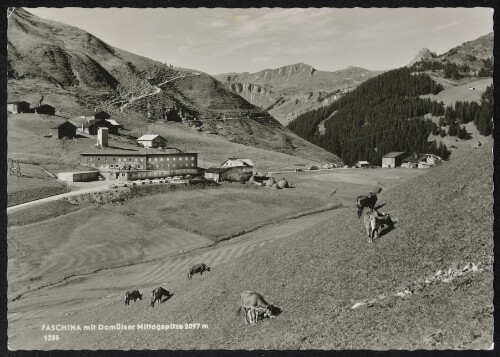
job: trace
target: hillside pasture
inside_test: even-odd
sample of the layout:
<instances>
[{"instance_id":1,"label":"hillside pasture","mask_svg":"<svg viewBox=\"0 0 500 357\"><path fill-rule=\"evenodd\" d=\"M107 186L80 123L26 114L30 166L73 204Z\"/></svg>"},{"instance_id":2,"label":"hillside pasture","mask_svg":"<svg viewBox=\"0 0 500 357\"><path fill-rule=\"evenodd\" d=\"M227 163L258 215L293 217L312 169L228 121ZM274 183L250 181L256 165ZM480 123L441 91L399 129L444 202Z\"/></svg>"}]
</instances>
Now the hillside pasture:
<instances>
[{"instance_id":1,"label":"hillside pasture","mask_svg":"<svg viewBox=\"0 0 500 357\"><path fill-rule=\"evenodd\" d=\"M446 88L437 94L436 95L432 94L420 95L421 98L428 98L439 102L442 101L445 106L454 105L457 101L461 101L476 102L480 104L481 96L485 91L488 86L492 85L493 81L492 78L481 78L483 79L472 80L465 83L462 83ZM469 89L471 87L475 88L475 90Z\"/></svg>"},{"instance_id":2,"label":"hillside pasture","mask_svg":"<svg viewBox=\"0 0 500 357\"><path fill-rule=\"evenodd\" d=\"M245 145L238 143L229 141L220 135L209 134L205 132L198 132L188 126L177 123L156 123L148 126L148 132L157 133L167 138L169 146L176 147L184 151L190 151L199 153L198 158L198 165L207 168L211 166L218 166L229 157L242 157L251 159L260 171L282 169L294 164L299 164L306 165L312 163L318 163L318 160L323 160L331 162L337 162L336 157L332 154L311 144L302 142L297 150L293 150L285 152L274 151L273 149ZM255 137L268 138L270 134L263 135L266 128L257 123L250 124L253 131L251 135L247 133L249 138ZM137 136L140 132L136 129L132 133ZM287 131L287 135L293 137L294 135ZM277 142L282 142L280 138ZM245 130L249 130L248 126ZM240 126L233 126L237 128Z\"/></svg>"},{"instance_id":3,"label":"hillside pasture","mask_svg":"<svg viewBox=\"0 0 500 357\"><path fill-rule=\"evenodd\" d=\"M11 219L18 224L8 230L9 253L8 273L9 283L9 300L21 296L19 300L13 301L9 307L10 339L12 346L25 346L27 340L21 337L34 333L29 326L38 326L41 321L57 317L63 319L82 317L82 311L113 311L122 305L121 294L130 287L148 289L155 284L167 281L174 286L176 296L184 299L191 289L184 284L186 267L196 262L204 261L217 271L234 261L255 251L262 251L275 242L298 235L310 242L311 232L322 228L342 211L351 216L355 216L354 204L356 195L372 190L380 184L387 186L378 176L386 177L394 185L404 182L415 174L429 171L405 170L408 176L395 175L389 170L358 170L366 176L362 183L356 175L353 183L348 180L349 172L354 175L356 170L346 170L343 180L318 180L317 176L329 176L332 172L278 174L275 178L286 177L295 188L279 190L249 187L239 184L228 184L212 189L168 192L168 194L135 198L122 204L106 204L99 206L82 206L76 210L53 203L40 206L45 212L53 211L62 213L57 218L47 213L44 220L33 220L32 215L14 211ZM290 219L311 210L339 206L346 207ZM218 238L239 234L234 238L213 245ZM133 308L139 312L141 304L136 303ZM203 275L202 280L210 279L210 275ZM39 346L36 340L32 346Z\"/></svg>"}]
</instances>

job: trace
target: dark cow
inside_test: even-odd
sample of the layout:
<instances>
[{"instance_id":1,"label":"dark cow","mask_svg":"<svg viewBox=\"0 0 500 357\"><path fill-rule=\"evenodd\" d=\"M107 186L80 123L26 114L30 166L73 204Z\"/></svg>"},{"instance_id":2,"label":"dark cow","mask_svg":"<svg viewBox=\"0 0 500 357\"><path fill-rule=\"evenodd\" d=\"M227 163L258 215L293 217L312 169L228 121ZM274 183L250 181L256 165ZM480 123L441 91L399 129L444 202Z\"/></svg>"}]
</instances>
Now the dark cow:
<instances>
[{"instance_id":1,"label":"dark cow","mask_svg":"<svg viewBox=\"0 0 500 357\"><path fill-rule=\"evenodd\" d=\"M189 269L188 274L188 279L192 279L192 275L199 273L201 276L204 271L210 271L210 267L209 267L205 264L201 263L203 264L198 264L194 265Z\"/></svg>"},{"instance_id":2,"label":"dark cow","mask_svg":"<svg viewBox=\"0 0 500 357\"><path fill-rule=\"evenodd\" d=\"M386 225L389 227L393 227L396 222L395 220L393 221L389 214L381 213L375 210L370 211L365 213L364 219L364 223L370 243L373 243L373 239L378 238L380 229Z\"/></svg>"},{"instance_id":3,"label":"dark cow","mask_svg":"<svg viewBox=\"0 0 500 357\"><path fill-rule=\"evenodd\" d=\"M245 323L257 323L259 315L263 315L265 317L275 318L274 312L275 308L272 304L268 304L260 294L252 291L244 291L241 295L241 305L237 312L240 313L242 309L245 315Z\"/></svg>"},{"instance_id":4,"label":"dark cow","mask_svg":"<svg viewBox=\"0 0 500 357\"><path fill-rule=\"evenodd\" d=\"M373 192L369 192L368 194L362 195L357 197L357 208L358 218L360 218L362 214L364 208L367 207L373 210L378 199L377 194ZM380 193L382 189L379 189L378 193Z\"/></svg>"},{"instance_id":5,"label":"dark cow","mask_svg":"<svg viewBox=\"0 0 500 357\"><path fill-rule=\"evenodd\" d=\"M135 303L137 299L142 300L142 294L137 290L132 291L126 292L125 297L125 304L128 305L129 305L129 301L132 300L133 300Z\"/></svg>"},{"instance_id":6,"label":"dark cow","mask_svg":"<svg viewBox=\"0 0 500 357\"><path fill-rule=\"evenodd\" d=\"M160 287L157 288L151 291L150 295L151 299L151 307L154 307L155 302L157 301L160 303L162 302L162 298L165 297L169 297L173 295L167 290L160 286Z\"/></svg>"}]
</instances>

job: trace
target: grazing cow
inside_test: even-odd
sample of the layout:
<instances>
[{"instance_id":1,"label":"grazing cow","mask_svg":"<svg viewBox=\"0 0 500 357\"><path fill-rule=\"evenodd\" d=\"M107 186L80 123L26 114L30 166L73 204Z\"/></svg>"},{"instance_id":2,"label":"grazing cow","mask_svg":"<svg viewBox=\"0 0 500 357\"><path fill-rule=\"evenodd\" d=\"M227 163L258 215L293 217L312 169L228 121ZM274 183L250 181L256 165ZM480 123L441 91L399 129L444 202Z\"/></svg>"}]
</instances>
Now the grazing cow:
<instances>
[{"instance_id":1,"label":"grazing cow","mask_svg":"<svg viewBox=\"0 0 500 357\"><path fill-rule=\"evenodd\" d=\"M160 287L157 288L151 291L150 295L151 299L151 307L154 307L155 302L158 301L160 304L163 297L170 297L172 294L167 290L160 286Z\"/></svg>"},{"instance_id":2,"label":"grazing cow","mask_svg":"<svg viewBox=\"0 0 500 357\"><path fill-rule=\"evenodd\" d=\"M375 210L370 211L365 213L364 219L364 223L370 243L373 243L373 239L378 237L380 228L382 228L386 225L390 227L394 226L396 222L392 220L389 214L381 213Z\"/></svg>"},{"instance_id":3,"label":"grazing cow","mask_svg":"<svg viewBox=\"0 0 500 357\"><path fill-rule=\"evenodd\" d=\"M237 312L241 312L242 308L245 315L245 323L249 324L249 320L252 321L252 319L249 319L249 315L255 316L255 324L262 309L262 316L267 316L271 318L275 318L274 311L275 307L271 304L268 304L260 294L252 291L244 291L241 295L241 305ZM251 312L249 314L249 310L258 310Z\"/></svg>"},{"instance_id":4,"label":"grazing cow","mask_svg":"<svg viewBox=\"0 0 500 357\"><path fill-rule=\"evenodd\" d=\"M201 263L203 264L198 264L194 265L189 269L188 274L188 279L192 279L192 275L198 273L200 273L201 276L204 271L210 271L210 267L209 267L205 264Z\"/></svg>"},{"instance_id":5,"label":"grazing cow","mask_svg":"<svg viewBox=\"0 0 500 357\"><path fill-rule=\"evenodd\" d=\"M125 304L128 305L129 305L129 301L132 300L133 300L135 303L137 299L142 300L142 294L137 290L132 291L126 292L125 297Z\"/></svg>"},{"instance_id":6,"label":"grazing cow","mask_svg":"<svg viewBox=\"0 0 500 357\"><path fill-rule=\"evenodd\" d=\"M357 208L358 218L360 218L362 214L364 208L367 207L371 209L372 211L374 208L378 198L376 193L370 192L368 194L362 195L357 197ZM381 187L378 191L379 194L381 191Z\"/></svg>"},{"instance_id":7,"label":"grazing cow","mask_svg":"<svg viewBox=\"0 0 500 357\"><path fill-rule=\"evenodd\" d=\"M255 324L259 321L258 320L263 318L268 315L265 314L266 310L265 308L251 308L247 310L247 317L250 324Z\"/></svg>"}]
</instances>

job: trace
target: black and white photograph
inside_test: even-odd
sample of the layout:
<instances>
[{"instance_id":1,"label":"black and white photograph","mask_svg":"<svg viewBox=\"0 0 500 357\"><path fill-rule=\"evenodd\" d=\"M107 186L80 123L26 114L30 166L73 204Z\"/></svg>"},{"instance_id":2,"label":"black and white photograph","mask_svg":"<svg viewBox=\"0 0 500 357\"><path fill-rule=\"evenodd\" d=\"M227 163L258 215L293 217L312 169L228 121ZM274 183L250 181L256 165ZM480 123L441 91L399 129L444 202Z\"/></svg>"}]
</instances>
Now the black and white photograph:
<instances>
[{"instance_id":1,"label":"black and white photograph","mask_svg":"<svg viewBox=\"0 0 500 357\"><path fill-rule=\"evenodd\" d=\"M494 350L493 111L493 7L394 8L276 7L235 8L31 7L7 7L6 157L7 345L8 350L294 350Z\"/></svg>"}]
</instances>

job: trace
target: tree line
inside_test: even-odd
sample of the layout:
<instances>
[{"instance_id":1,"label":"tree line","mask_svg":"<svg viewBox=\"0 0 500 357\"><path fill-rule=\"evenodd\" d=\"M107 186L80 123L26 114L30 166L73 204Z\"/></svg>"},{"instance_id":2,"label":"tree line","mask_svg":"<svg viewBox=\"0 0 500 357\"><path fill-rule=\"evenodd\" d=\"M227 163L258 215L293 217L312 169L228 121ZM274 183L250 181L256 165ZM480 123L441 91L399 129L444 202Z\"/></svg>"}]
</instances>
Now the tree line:
<instances>
[{"instance_id":1,"label":"tree line","mask_svg":"<svg viewBox=\"0 0 500 357\"><path fill-rule=\"evenodd\" d=\"M466 77L470 77L471 73L477 77L491 77L493 74L493 62L491 58L481 59L481 66L478 71L474 72L474 70L466 63L459 65L453 62L451 62L445 59L441 62L440 61L424 60L419 61L413 64L411 68L412 71L420 72L427 71L437 72L438 71L442 72L445 78L449 78L457 80ZM474 56L466 56L467 60L477 61L478 59Z\"/></svg>"}]
</instances>

